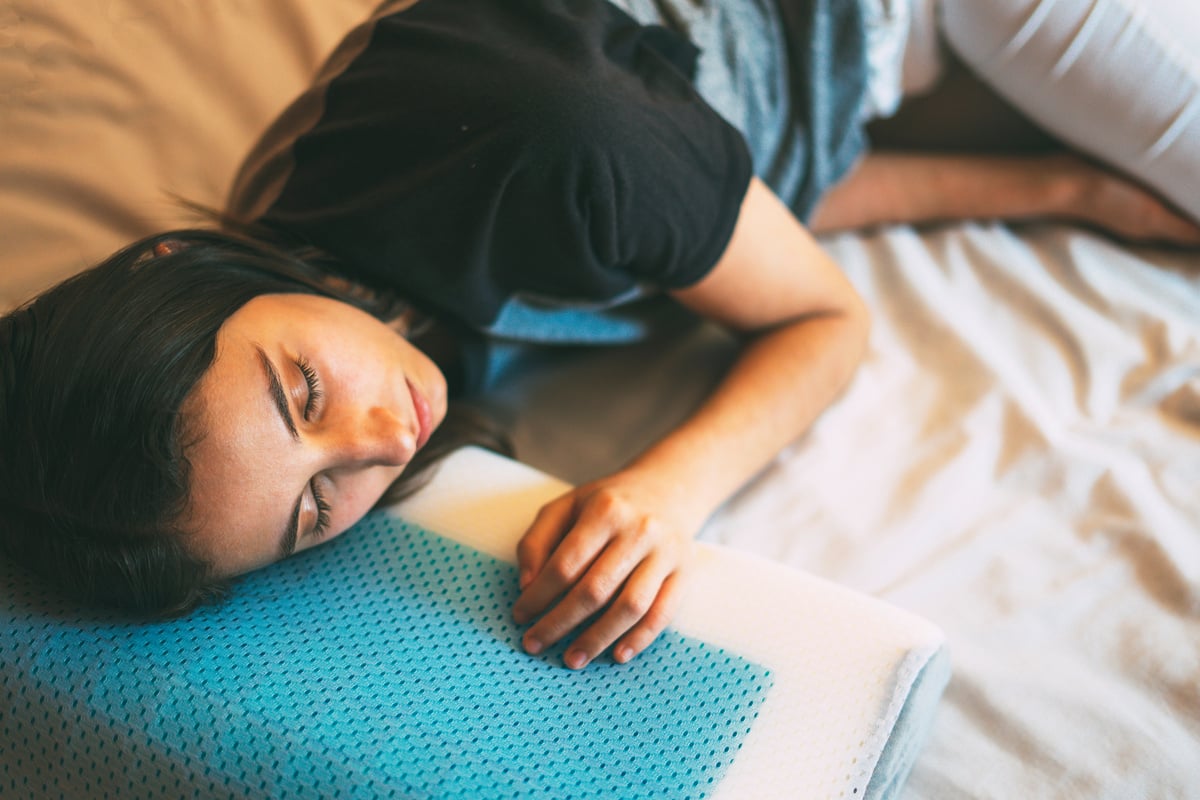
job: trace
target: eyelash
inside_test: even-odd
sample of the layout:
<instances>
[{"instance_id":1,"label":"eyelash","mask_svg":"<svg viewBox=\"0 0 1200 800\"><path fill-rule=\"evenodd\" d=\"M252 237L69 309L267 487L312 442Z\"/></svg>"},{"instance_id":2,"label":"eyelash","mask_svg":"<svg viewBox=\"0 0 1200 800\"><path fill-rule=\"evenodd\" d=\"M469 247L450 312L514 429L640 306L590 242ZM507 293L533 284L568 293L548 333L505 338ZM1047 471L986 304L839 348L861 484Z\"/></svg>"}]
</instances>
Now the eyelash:
<instances>
[{"instance_id":1,"label":"eyelash","mask_svg":"<svg viewBox=\"0 0 1200 800\"><path fill-rule=\"evenodd\" d=\"M325 499L314 481L311 485L311 489L316 507L318 512L312 535L315 541L321 540L328 531L330 523L330 517L331 507Z\"/></svg>"},{"instance_id":2,"label":"eyelash","mask_svg":"<svg viewBox=\"0 0 1200 800\"><path fill-rule=\"evenodd\" d=\"M296 363L304 378L307 385L308 395L303 412L303 416L306 421L310 419L316 404L323 395L318 375L316 371L308 360L302 356L296 359ZM314 480L311 484L311 490L317 510L317 519L313 529L313 538L318 541L329 531L331 507Z\"/></svg>"},{"instance_id":3,"label":"eyelash","mask_svg":"<svg viewBox=\"0 0 1200 800\"><path fill-rule=\"evenodd\" d=\"M311 416L316 404L323 395L318 375L316 371L304 356L296 359L296 363L306 382L308 390L308 395L303 412L303 416L306 421L310 420Z\"/></svg>"}]
</instances>

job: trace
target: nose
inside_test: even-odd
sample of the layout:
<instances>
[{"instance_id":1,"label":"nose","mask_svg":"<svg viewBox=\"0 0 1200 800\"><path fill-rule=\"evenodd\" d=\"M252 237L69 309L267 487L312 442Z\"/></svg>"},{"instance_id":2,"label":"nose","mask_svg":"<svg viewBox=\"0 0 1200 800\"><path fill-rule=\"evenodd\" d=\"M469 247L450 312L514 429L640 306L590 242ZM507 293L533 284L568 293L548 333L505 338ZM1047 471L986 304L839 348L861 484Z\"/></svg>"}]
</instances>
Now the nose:
<instances>
[{"instance_id":1,"label":"nose","mask_svg":"<svg viewBox=\"0 0 1200 800\"><path fill-rule=\"evenodd\" d=\"M407 424L387 408L375 406L368 409L356 420L347 422L338 432L337 459L342 466L405 466L412 458L416 449L416 433L411 425Z\"/></svg>"}]
</instances>

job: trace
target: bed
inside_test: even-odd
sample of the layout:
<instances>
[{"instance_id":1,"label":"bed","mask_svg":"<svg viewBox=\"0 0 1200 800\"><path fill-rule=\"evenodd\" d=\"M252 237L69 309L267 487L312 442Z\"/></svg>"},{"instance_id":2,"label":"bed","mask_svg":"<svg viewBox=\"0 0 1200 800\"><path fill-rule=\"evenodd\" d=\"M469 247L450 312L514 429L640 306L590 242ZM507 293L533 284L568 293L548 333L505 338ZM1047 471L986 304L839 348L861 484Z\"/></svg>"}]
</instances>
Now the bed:
<instances>
[{"instance_id":1,"label":"bed","mask_svg":"<svg viewBox=\"0 0 1200 800\"><path fill-rule=\"evenodd\" d=\"M701 534L701 542L802 571L931 622L944 632L954 671L902 797L923 799L969 797L1174 798L1200 796L1200 463L1200 254L1121 245L1092 232L1060 226L971 224L916 230L906 226L828 237L823 242L865 297L875 317L869 354L845 397L718 512ZM267 122L300 90L325 54L374 2L138 2L126 0L7 0L0 12L0 306L9 307L139 235L188 222L175 197L218 206L240 159ZM732 343L719 331L698 325L682 334L626 349L564 354L523 366L486 404L511 426L522 463L572 483L616 466L692 407L731 357ZM632 369L648 377L622 395L596 391Z\"/></svg>"}]
</instances>

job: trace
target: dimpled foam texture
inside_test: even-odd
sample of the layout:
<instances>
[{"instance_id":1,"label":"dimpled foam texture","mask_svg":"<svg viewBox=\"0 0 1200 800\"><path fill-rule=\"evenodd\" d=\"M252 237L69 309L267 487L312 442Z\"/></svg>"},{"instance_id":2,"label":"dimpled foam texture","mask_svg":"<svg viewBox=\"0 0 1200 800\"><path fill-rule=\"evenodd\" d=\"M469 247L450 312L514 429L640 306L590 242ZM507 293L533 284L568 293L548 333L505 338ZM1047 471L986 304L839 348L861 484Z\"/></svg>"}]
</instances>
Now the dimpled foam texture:
<instances>
[{"instance_id":1,"label":"dimpled foam texture","mask_svg":"<svg viewBox=\"0 0 1200 800\"><path fill-rule=\"evenodd\" d=\"M230 600L175 621L147 624L106 617L83 617L47 597L30 581L0 561L0 621L0 797L171 797L251 796L324 797L569 798L706 797L733 759L772 683L769 671L721 649L668 632L635 661L622 667L602 658L580 673L560 666L564 644L535 659L519 650L521 630L509 620L517 582L515 567L378 511L340 539L243 579Z\"/></svg>"}]
</instances>

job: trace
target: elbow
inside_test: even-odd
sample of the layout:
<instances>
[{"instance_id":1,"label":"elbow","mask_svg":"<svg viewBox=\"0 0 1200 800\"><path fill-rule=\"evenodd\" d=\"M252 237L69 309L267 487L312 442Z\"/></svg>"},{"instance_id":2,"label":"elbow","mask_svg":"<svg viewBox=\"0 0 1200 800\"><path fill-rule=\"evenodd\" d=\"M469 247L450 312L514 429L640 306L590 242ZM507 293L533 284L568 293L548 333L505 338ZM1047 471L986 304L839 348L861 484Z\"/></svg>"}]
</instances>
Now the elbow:
<instances>
[{"instance_id":1,"label":"elbow","mask_svg":"<svg viewBox=\"0 0 1200 800\"><path fill-rule=\"evenodd\" d=\"M872 320L869 308L857 292L852 291L844 312L848 330L847 334L853 354L853 362L856 366L862 361L866 354L869 342Z\"/></svg>"}]
</instances>

